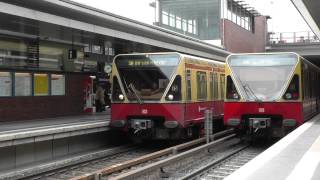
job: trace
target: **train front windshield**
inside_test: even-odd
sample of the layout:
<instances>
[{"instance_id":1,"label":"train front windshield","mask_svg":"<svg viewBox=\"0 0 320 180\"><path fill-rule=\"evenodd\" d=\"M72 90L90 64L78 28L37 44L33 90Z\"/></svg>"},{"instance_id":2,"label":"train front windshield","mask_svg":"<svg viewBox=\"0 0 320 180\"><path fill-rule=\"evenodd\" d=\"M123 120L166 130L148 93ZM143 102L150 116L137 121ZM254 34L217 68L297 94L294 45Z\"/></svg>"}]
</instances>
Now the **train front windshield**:
<instances>
[{"instance_id":1,"label":"train front windshield","mask_svg":"<svg viewBox=\"0 0 320 180\"><path fill-rule=\"evenodd\" d=\"M242 91L245 100L252 101L273 101L279 99L280 96L293 72L294 68L298 61L297 55L293 54L268 54L260 55L234 55L230 56L228 60L228 64L233 74L235 82L239 90Z\"/></svg>"},{"instance_id":2,"label":"train front windshield","mask_svg":"<svg viewBox=\"0 0 320 180\"><path fill-rule=\"evenodd\" d=\"M130 55L120 56L116 58L115 63L117 67L120 77L122 83L127 95L128 99L132 101L140 101L147 100L156 101L160 100L163 95L176 68L179 63L180 57L178 54L156 54L152 55Z\"/></svg>"}]
</instances>

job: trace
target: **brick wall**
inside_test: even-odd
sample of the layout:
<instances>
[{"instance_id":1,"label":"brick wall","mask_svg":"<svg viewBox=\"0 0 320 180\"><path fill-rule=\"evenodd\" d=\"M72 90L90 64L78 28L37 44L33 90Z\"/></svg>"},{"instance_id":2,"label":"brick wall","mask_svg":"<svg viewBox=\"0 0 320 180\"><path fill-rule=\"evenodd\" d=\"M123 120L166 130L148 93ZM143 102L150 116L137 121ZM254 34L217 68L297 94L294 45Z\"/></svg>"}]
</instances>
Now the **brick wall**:
<instances>
[{"instance_id":1,"label":"brick wall","mask_svg":"<svg viewBox=\"0 0 320 180\"><path fill-rule=\"evenodd\" d=\"M0 97L0 121L21 120L25 120L34 119L55 117L59 116L83 114L83 84L85 75L79 74L66 74L65 78L66 82L66 96L53 96L31 97Z\"/></svg>"},{"instance_id":2,"label":"brick wall","mask_svg":"<svg viewBox=\"0 0 320 180\"><path fill-rule=\"evenodd\" d=\"M248 53L261 52L265 52L266 36L267 32L266 31L267 27L266 26L266 22L267 20L265 16L257 16L259 17L255 17L255 31L254 33L243 28L237 25L231 21L226 19L222 20L221 24L224 23L224 45L226 49L227 50L234 53Z\"/></svg>"}]
</instances>

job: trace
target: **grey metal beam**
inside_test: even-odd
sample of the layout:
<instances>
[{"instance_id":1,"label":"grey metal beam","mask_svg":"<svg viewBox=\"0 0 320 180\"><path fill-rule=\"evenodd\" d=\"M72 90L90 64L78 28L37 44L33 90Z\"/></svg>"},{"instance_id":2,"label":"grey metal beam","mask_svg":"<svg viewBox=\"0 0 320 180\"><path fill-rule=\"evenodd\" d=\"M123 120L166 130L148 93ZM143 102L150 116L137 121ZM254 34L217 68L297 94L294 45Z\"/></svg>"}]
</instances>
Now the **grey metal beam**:
<instances>
[{"instance_id":1,"label":"grey metal beam","mask_svg":"<svg viewBox=\"0 0 320 180\"><path fill-rule=\"evenodd\" d=\"M320 37L320 16L319 14L320 2L316 0L312 1L295 0L291 0L294 5L296 8L300 13L311 29L317 36L319 39Z\"/></svg>"}]
</instances>

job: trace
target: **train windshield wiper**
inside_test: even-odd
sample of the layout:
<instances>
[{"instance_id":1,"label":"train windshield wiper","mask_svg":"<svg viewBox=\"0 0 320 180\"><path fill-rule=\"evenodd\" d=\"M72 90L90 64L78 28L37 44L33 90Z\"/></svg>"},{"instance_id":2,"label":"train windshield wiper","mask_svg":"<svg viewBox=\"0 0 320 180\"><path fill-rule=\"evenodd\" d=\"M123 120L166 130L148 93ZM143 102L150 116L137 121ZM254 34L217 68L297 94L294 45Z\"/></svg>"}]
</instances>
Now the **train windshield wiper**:
<instances>
[{"instance_id":1,"label":"train windshield wiper","mask_svg":"<svg viewBox=\"0 0 320 180\"><path fill-rule=\"evenodd\" d=\"M133 84L134 83L130 83L128 87L129 91L130 89L136 97L136 98L141 105L143 102L141 99L141 97L139 96L135 87Z\"/></svg>"},{"instance_id":2,"label":"train windshield wiper","mask_svg":"<svg viewBox=\"0 0 320 180\"><path fill-rule=\"evenodd\" d=\"M244 90L247 92L248 92L254 97L255 101L261 102L262 100L258 98L248 84L244 84L246 85L243 85Z\"/></svg>"}]
</instances>

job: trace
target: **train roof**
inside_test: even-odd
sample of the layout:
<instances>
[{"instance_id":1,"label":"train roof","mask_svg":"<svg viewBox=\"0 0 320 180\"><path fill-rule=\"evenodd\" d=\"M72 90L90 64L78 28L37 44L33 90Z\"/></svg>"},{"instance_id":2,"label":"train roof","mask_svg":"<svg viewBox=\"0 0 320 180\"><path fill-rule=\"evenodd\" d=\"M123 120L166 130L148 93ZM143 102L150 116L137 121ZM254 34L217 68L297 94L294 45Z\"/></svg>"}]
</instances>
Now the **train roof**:
<instances>
[{"instance_id":1,"label":"train roof","mask_svg":"<svg viewBox=\"0 0 320 180\"><path fill-rule=\"evenodd\" d=\"M176 54L182 57L196 59L196 60L205 61L211 63L215 63L223 65L226 63L224 62L223 62L216 60L205 58L200 57L191 55L189 55L177 52L155 52L151 53L139 53L123 54L119 54L113 58L115 59L119 56L123 56L138 55L142 55L151 54L149 55L153 54L156 55L160 54L158 55L165 54Z\"/></svg>"}]
</instances>

